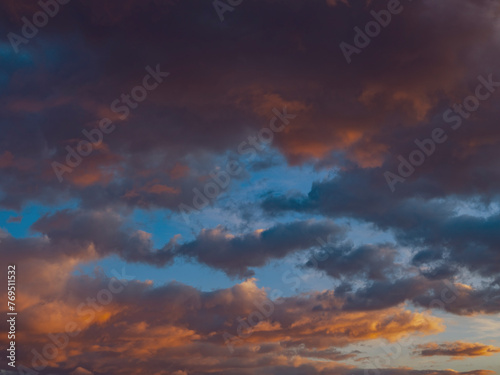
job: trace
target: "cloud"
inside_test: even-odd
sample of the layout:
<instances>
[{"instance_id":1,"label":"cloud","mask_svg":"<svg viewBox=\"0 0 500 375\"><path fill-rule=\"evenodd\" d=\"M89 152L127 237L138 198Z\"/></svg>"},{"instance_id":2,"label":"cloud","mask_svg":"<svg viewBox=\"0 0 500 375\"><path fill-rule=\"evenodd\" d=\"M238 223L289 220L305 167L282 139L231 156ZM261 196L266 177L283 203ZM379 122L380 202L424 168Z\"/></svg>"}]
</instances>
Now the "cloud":
<instances>
[{"instance_id":1,"label":"cloud","mask_svg":"<svg viewBox=\"0 0 500 375\"><path fill-rule=\"evenodd\" d=\"M184 371L189 374L230 373L236 371L265 373L280 369L294 371L310 367L312 371L347 371L349 367L341 362L357 354L342 350L351 344L383 338L392 342L410 334L429 335L443 330L441 319L400 307L374 312L343 312L342 301L331 292L320 292L271 300L265 290L257 287L254 280L248 280L230 288L204 292L180 283L171 283L157 287L148 283L131 280L104 305L102 290L108 290L111 280L103 274L97 274L93 277L74 275L70 270L56 288L38 282L38 288L44 290L45 297L18 309L27 323L23 329L27 336L18 354L24 365L30 365L31 347L39 352L55 338L63 343L67 324L72 321L81 332L68 338L68 344L59 348L57 356L47 361L47 367L63 374L90 368L95 374L134 374L134 367L140 363L143 371ZM237 338L229 342L234 348L233 354L229 351L226 333ZM243 321L252 328L251 332L239 328Z\"/></svg>"},{"instance_id":2,"label":"cloud","mask_svg":"<svg viewBox=\"0 0 500 375\"><path fill-rule=\"evenodd\" d=\"M467 357L490 356L500 352L500 348L490 345L486 345L479 343L469 343L458 341L456 342L449 342L437 344L438 343L430 343L417 346L415 351L418 355L426 357L427 356L450 356L454 359L463 359Z\"/></svg>"},{"instance_id":3,"label":"cloud","mask_svg":"<svg viewBox=\"0 0 500 375\"><path fill-rule=\"evenodd\" d=\"M409 247L413 253L413 265L420 267L427 278L434 279L452 278L458 276L461 269L466 269L472 273L487 280L496 277L500 271L497 247L498 247L500 223L495 203L483 201L480 195L451 194L447 195L438 190L426 191L426 185L415 182L418 195L413 195L412 190L402 191L393 195L386 189L379 170L364 171L359 169L340 172L330 180L314 182L308 194L280 194L272 193L263 199L262 206L269 215L275 216L290 212L298 212L302 214L320 214L334 219L346 217L372 224L379 230L393 234L396 240L395 247ZM457 205L466 203L477 207L478 211L485 212L474 214L464 213ZM320 266L325 268L326 263Z\"/></svg>"},{"instance_id":4,"label":"cloud","mask_svg":"<svg viewBox=\"0 0 500 375\"><path fill-rule=\"evenodd\" d=\"M55 262L67 259L85 261L102 258L113 254L117 254L127 261L132 262L158 263L164 265L173 259L169 250L173 243L168 243L161 249L155 250L150 235L143 231L137 230L127 230L127 224L126 215L122 216L110 210L93 211L85 210L62 210L49 215L42 216L30 228L42 236L19 238L7 235L2 242L1 256L15 262L24 259L43 259Z\"/></svg>"},{"instance_id":5,"label":"cloud","mask_svg":"<svg viewBox=\"0 0 500 375\"><path fill-rule=\"evenodd\" d=\"M430 279L421 274L413 275L408 271L409 275L386 280L375 280L367 282L363 286L355 288L352 282L345 282L335 289L338 296L342 296L346 302L343 308L355 310L375 310L387 308L409 301L416 305L431 309L440 309L458 315L473 315L479 313L494 314L500 312L500 290L493 284L476 289L458 282L452 282L448 280Z\"/></svg>"},{"instance_id":6,"label":"cloud","mask_svg":"<svg viewBox=\"0 0 500 375\"><path fill-rule=\"evenodd\" d=\"M396 264L395 259L398 253L396 248L392 244L365 245L357 247L350 243L346 243L337 245L332 243L325 247L320 254L310 258L306 265L324 271L330 276L334 278L347 278L358 277L364 279L381 280L385 280L393 273L400 271L401 266Z\"/></svg>"},{"instance_id":7,"label":"cloud","mask_svg":"<svg viewBox=\"0 0 500 375\"><path fill-rule=\"evenodd\" d=\"M319 247L324 240L335 241L344 238L347 229L327 220L323 221L308 220L275 225L267 229L258 230L250 233L234 235L221 226L213 229L203 229L194 240L180 243L179 236L175 236L160 249L154 248L151 234L141 230L131 229L133 225L127 218L127 212L121 213L108 210L63 210L52 214L43 216L32 225L31 229L43 236L18 239L7 235L3 242L3 255L15 253L14 257L9 256L12 261L25 258L51 258L55 260L66 257L83 260L99 259L115 254L129 262L140 262L161 267L172 262L177 257L185 257L224 271L230 276L247 277L255 273L248 268L263 266L272 260L281 259L290 254L300 251Z\"/></svg>"},{"instance_id":8,"label":"cloud","mask_svg":"<svg viewBox=\"0 0 500 375\"><path fill-rule=\"evenodd\" d=\"M23 297L18 303L24 317L19 358L29 358L31 346L42 348L49 333L62 333L68 320L77 322L83 331L48 366L54 374L135 374L139 367L152 374L321 374L360 375L365 372L342 362L359 354L345 348L379 338L394 342L405 335L430 334L443 330L441 320L412 308L440 309L457 315L491 314L500 312L499 204L500 176L497 91L454 132L442 114L474 92L479 74L499 81L499 3L485 0L464 0L460 7L452 0L410 2L348 65L338 44L353 41L356 27L363 27L388 1L300 0L254 0L236 8L221 24L210 2L160 0L73 0L16 54L6 39L0 43L0 205L31 221L31 213L20 212L28 205L77 207L49 213L35 220L29 236L17 237L0 228L0 259L20 265ZM235 355L229 356L223 332L237 333L240 321L271 299L251 278L233 287L204 292L178 282L160 286L134 281L90 320L78 314L78 306L107 287L110 280L105 274L74 276L76 266L115 255L128 262L163 267L180 258L201 263L233 277L249 278L257 268L300 252L305 264L335 279L332 289L274 300L272 316L256 325L248 338L234 343ZM315 181L307 194L291 192L285 184L269 193L256 186L249 206L261 229L240 233L229 227L210 225L185 242L176 236L158 248L147 228L136 228L131 217L136 210L156 210L168 216L187 204L229 157L263 175L270 167L313 167L318 174L331 170L331 178ZM405 157L438 126L450 137L392 194L383 176L386 171L398 171L399 155ZM106 117L116 128L60 183L52 167L53 162L67 163L68 147L74 147ZM172 74L122 119L110 105L142 82L146 66L158 66ZM297 116L262 149L271 148L278 162L263 155L258 162L248 144L269 124L276 108ZM40 4L7 0L0 3L0 31L21 33L24 21L40 9ZM346 242L346 229L332 221L366 224L389 240ZM380 368L383 375L485 375L485 370L467 372ZM317 238L334 237L327 258L321 262L306 252L320 248ZM250 172L244 172L233 181L249 180ZM448 344L422 350L451 350ZM230 197L236 184L231 182L224 191ZM266 220L290 215L276 224ZM260 218L262 208L269 217Z\"/></svg>"},{"instance_id":9,"label":"cloud","mask_svg":"<svg viewBox=\"0 0 500 375\"><path fill-rule=\"evenodd\" d=\"M7 219L7 223L19 223L21 222L23 217L21 216L11 216Z\"/></svg>"},{"instance_id":10,"label":"cloud","mask_svg":"<svg viewBox=\"0 0 500 375\"><path fill-rule=\"evenodd\" d=\"M250 276L254 274L248 267L261 267L273 259L280 259L299 250L305 250L318 247L328 238L333 241L343 238L346 230L330 221L310 221L300 221L284 224L277 224L268 229L258 230L252 233L236 236L231 234L223 227L202 231L195 240L181 245L175 250L176 254L191 258L215 268L222 269L229 275Z\"/></svg>"},{"instance_id":11,"label":"cloud","mask_svg":"<svg viewBox=\"0 0 500 375\"><path fill-rule=\"evenodd\" d=\"M347 6L322 0L312 3L302 0L289 3L265 0L254 2L231 14L231 34L225 31L228 24L219 22L213 9L194 1L128 1L119 9L109 2L75 0L67 5L33 41L21 47L25 54L16 54L6 45L7 56L2 63L9 78L2 93L1 150L1 189L8 198L0 201L4 207L18 209L31 199L51 203L70 198L81 199L83 205L91 207L120 204L134 207L178 209L179 203L190 201L199 176L206 176L213 168L215 157L237 149L239 144L269 124L272 109L285 107L297 117L280 133L275 135L272 145L284 155L290 164L315 163L343 168L359 167L366 170L388 165L394 155L404 151L432 124L442 122L437 116L458 98L464 98L478 74L497 73L496 34L498 3L468 0L463 7L456 7L453 1L411 3L379 36L352 64L347 64L338 45L354 38L353 27L365 24L372 11L387 5L385 1L361 2ZM490 160L497 160L496 108L486 102L480 115L470 121L474 134L457 133L456 143L443 145L438 169L433 162L422 167L422 173L436 179L428 188L457 188L457 181L479 181L483 192L497 186L497 169ZM103 139L103 144L59 183L51 167L51 161L65 162L66 146L73 146L83 137L82 130L91 130L103 116L113 119L117 129ZM172 73L168 80L149 95L126 120L119 120L109 105L123 93L129 92L143 78L145 65L159 64ZM31 16L39 6L22 6L10 1L2 4L2 30L6 33L22 29L22 16ZM180 163L191 171L175 178L171 173ZM44 56L44 49L49 40L56 53L48 61ZM220 59L228 49L233 51L232 59ZM49 82L53 93L48 99L45 89ZM275 22L277 16L284 21L278 28ZM298 27L296 17L305 17ZM482 61L480 72L476 61Z\"/></svg>"}]
</instances>

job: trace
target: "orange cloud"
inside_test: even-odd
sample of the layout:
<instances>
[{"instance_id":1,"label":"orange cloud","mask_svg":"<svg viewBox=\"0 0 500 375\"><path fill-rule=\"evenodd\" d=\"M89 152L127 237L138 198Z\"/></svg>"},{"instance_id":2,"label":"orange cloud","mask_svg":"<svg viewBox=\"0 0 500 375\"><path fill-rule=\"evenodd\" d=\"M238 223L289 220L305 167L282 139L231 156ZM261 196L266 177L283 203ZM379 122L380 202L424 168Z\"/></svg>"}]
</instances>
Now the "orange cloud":
<instances>
[{"instance_id":1,"label":"orange cloud","mask_svg":"<svg viewBox=\"0 0 500 375\"><path fill-rule=\"evenodd\" d=\"M479 343L470 343L458 341L456 342L447 342L439 344L435 343L430 343L417 346L417 352L422 356L450 356L454 359L463 359L467 357L490 356L496 353L500 353L500 347L496 347L491 345L486 345Z\"/></svg>"},{"instance_id":2,"label":"orange cloud","mask_svg":"<svg viewBox=\"0 0 500 375\"><path fill-rule=\"evenodd\" d=\"M12 165L12 163L14 158L11 152L7 151L4 152L4 153L0 155L0 168L6 168Z\"/></svg>"},{"instance_id":3,"label":"orange cloud","mask_svg":"<svg viewBox=\"0 0 500 375\"><path fill-rule=\"evenodd\" d=\"M170 172L170 176L174 179L178 179L183 177L186 176L189 171L189 167L185 165L180 164L176 164L172 169Z\"/></svg>"},{"instance_id":4,"label":"orange cloud","mask_svg":"<svg viewBox=\"0 0 500 375\"><path fill-rule=\"evenodd\" d=\"M160 184L155 184L149 187L145 188L144 187L144 191L149 193L156 194L176 194L180 193L180 189Z\"/></svg>"}]
</instances>

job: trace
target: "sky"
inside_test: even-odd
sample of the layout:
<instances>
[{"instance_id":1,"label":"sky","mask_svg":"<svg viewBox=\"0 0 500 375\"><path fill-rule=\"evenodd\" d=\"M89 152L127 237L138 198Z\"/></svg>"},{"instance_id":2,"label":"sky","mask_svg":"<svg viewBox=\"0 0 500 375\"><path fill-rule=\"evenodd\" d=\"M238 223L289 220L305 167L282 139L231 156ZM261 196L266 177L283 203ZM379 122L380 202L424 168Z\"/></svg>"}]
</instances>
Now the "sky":
<instances>
[{"instance_id":1,"label":"sky","mask_svg":"<svg viewBox=\"0 0 500 375\"><path fill-rule=\"evenodd\" d=\"M487 0L42 0L3 0L0 4L0 238L1 374L112 375L487 375L500 374L500 67L500 2Z\"/></svg>"}]
</instances>

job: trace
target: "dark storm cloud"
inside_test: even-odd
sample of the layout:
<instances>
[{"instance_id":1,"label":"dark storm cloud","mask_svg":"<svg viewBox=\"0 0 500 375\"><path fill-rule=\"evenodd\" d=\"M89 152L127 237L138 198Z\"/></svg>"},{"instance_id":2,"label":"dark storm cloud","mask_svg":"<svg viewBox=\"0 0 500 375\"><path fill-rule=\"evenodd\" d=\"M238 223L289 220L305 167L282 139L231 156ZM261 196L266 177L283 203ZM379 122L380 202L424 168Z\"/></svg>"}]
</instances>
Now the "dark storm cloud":
<instances>
[{"instance_id":1,"label":"dark storm cloud","mask_svg":"<svg viewBox=\"0 0 500 375\"><path fill-rule=\"evenodd\" d=\"M500 223L498 213L483 217L461 214L457 206L460 201L460 195L451 195L446 199L441 195L425 197L425 190L418 190L420 194L413 196L393 196L385 190L383 186L370 184L369 176L372 172L365 173L358 170L351 172L344 172L329 181L314 183L311 190L307 196L294 196L276 195L266 197L262 205L267 212L277 214L288 211L319 213L332 217L341 217L346 216L372 223L381 229L393 231L400 245L407 246L421 250L415 254L414 262L418 264L431 263L441 260L446 263L448 268L440 270L451 275L453 266L464 267L483 276L496 276L500 270L500 261L498 248L500 241ZM478 207L487 207L489 203L478 203ZM473 200L463 195L465 202Z\"/></svg>"},{"instance_id":2,"label":"dark storm cloud","mask_svg":"<svg viewBox=\"0 0 500 375\"><path fill-rule=\"evenodd\" d=\"M399 305L400 304L415 297L427 292L429 288L429 284L426 279L417 277L399 279L395 281L386 280L380 281L374 281L364 288L360 288L354 292L338 291L346 300L346 309L359 310L377 310Z\"/></svg>"},{"instance_id":3,"label":"dark storm cloud","mask_svg":"<svg viewBox=\"0 0 500 375\"><path fill-rule=\"evenodd\" d=\"M495 91L455 132L443 118L445 111L475 92L479 74L500 83L498 36L499 2L484 0L442 1L423 0L404 3L404 9L348 64L338 44L353 41L355 30L374 18L370 12L387 8L387 0L246 0L220 21L211 1L115 0L72 0L16 53L5 36L10 32L21 33L25 20L39 10L38 2L7 0L0 4L0 137L0 207L19 210L28 203L54 204L73 200L79 207L41 217L32 225L33 237L15 238L0 228L0 258L19 263L23 272L23 314L28 341L38 348L47 341L47 334L64 332L67 320L82 323L82 332L49 366L51 372L63 374L135 374L139 367L148 373L176 375L317 374L363 375L365 371L338 362L357 354L338 350L379 337L394 341L408 334L442 332L439 318L403 308L404 302L461 315L500 313L499 214L494 212L500 188L499 91ZM175 238L157 250L150 234L134 228L128 218L134 208L177 210L180 202L188 204L226 154L245 160L257 171L274 165L274 160L257 160L238 146L269 124L276 108L297 116L275 135L272 145L292 166L311 162L317 169L334 168L334 178L314 183L308 195L289 195L286 191L272 192L261 205L270 214L300 212L301 219L250 233L232 233L224 227L205 229L187 243ZM235 287L206 292L176 282L155 288L148 282L134 281L89 323L78 314L78 305L89 296L98 295L111 281L105 276L76 276L73 269L82 262L117 255L126 261L165 266L180 256L242 278L253 274L253 269L293 253L318 247L317 237L336 237L329 259L310 265L343 282L335 291L315 292L276 300L271 318L260 322L248 340L240 342L230 356L222 335L227 329L234 335L242 317L247 317L271 300L251 279ZM398 155L407 156L436 126L445 129L448 139L391 194L383 173L398 170ZM357 246L339 242L345 230L330 221L307 221L307 215L356 219L394 235L395 244L368 244ZM59 183L51 162L67 163L67 147L76 148L85 131L96 129L101 119L110 119L115 129ZM171 74L124 118L111 105L142 83L149 65ZM400 368L377 370L383 375L487 375L489 371L417 370ZM458 283L463 270L484 278L481 288ZM483 216L463 214L456 202L476 202ZM397 254L403 246L410 249L411 265L398 264ZM30 347L23 344L18 354L27 360Z\"/></svg>"},{"instance_id":4,"label":"dark storm cloud","mask_svg":"<svg viewBox=\"0 0 500 375\"><path fill-rule=\"evenodd\" d=\"M337 245L332 243L319 255L315 257L319 259L311 258L306 266L325 271L328 275L334 278L345 278L356 277L378 280L385 280L394 272L398 272L400 268L395 262L395 258L397 254L397 249L390 244L366 245L356 247L349 243L341 244Z\"/></svg>"},{"instance_id":5,"label":"dark storm cloud","mask_svg":"<svg viewBox=\"0 0 500 375\"><path fill-rule=\"evenodd\" d=\"M376 310L388 308L406 302L410 302L422 307L442 310L459 315L473 315L478 313L495 314L500 311L500 290L493 283L478 289L460 283L447 280L438 280L420 275L390 280L372 281L363 287L355 289L350 283L345 283L335 289L337 295L345 300L344 309L349 310Z\"/></svg>"},{"instance_id":6,"label":"dark storm cloud","mask_svg":"<svg viewBox=\"0 0 500 375\"><path fill-rule=\"evenodd\" d=\"M10 98L2 102L3 110L1 151L11 152L13 158L9 166L2 169L1 190L10 197L2 200L4 206L16 208L31 198L51 202L68 197L83 198L84 205L121 204L145 207L165 207L173 209L190 198L197 176L206 174L212 169L210 161L177 180L168 174L178 162L191 166L193 160L235 149L249 135L268 124L272 109L285 107L297 117L285 131L275 136L274 144L293 164L316 158L334 164L349 162L365 167L380 166L390 154L408 146L409 134L417 134L433 115L437 114L456 98L461 98L477 75L495 71L497 60L494 35L497 4L485 1L468 1L460 8L451 1L436 3L426 1L409 4L351 64L347 64L338 46L341 41L352 42L354 26L364 25L371 18L370 11L386 8L384 1L342 3L332 6L325 1L257 1L242 5L220 22L211 4L195 1L128 1L119 7L109 1L74 1L66 5L17 55L5 43L6 57L3 61L8 77L5 93ZM65 147L82 138L81 129L92 129L100 118L114 115L109 109L110 102L131 90L142 78L144 67L159 64L171 73L168 81L152 92L125 121L115 120L118 128L104 140L104 145L72 172L65 183L59 184L49 164L54 160L63 162L66 155ZM486 125L477 129L469 159L476 169L481 162L484 175L495 168L485 166L484 149L496 156L493 143L497 138L491 127ZM31 16L38 6L29 7L11 1L3 3L3 32L18 31L22 26L21 16ZM166 187L153 193L144 191L153 181ZM485 72L478 72L474 64L479 59Z\"/></svg>"},{"instance_id":7,"label":"dark storm cloud","mask_svg":"<svg viewBox=\"0 0 500 375\"><path fill-rule=\"evenodd\" d=\"M496 31L498 4L486 1L467 1L459 8L452 1L411 3L348 65L338 47L341 41L352 42L354 26L362 26L371 18L370 11L387 7L384 1L337 3L322 1L258 1L244 4L220 22L211 4L196 2L127 1L119 7L111 1L74 1L64 7L17 55L6 42L2 47L6 57L1 62L6 77L3 91L0 148L0 204L16 209L31 199L52 203L77 198L85 208L96 210L80 228L71 227L72 218L58 231L48 224L57 217L43 219L34 227L57 244L75 240L77 250L93 244L100 255L119 253L127 260L163 264L182 254L233 275L249 274L248 267L265 265L267 261L310 246L311 242L279 245L253 234L225 238L223 232L209 229L183 248L155 250L146 232L119 233L120 222L93 238L93 231L83 232L105 207L177 208L179 203L191 203L194 188L203 184L214 168L215 156L237 151L239 144L267 124L274 108L286 108L298 117L274 138L274 145L294 164L315 159L318 167L339 166L333 180L314 183L308 196L271 196L263 204L271 214L289 210L335 217L353 217L394 232L399 243L413 248L421 265L433 265L422 275L435 280L453 276L461 266L485 276L498 275L498 217L480 218L457 214L453 199L495 200L500 188L496 92L411 176L391 195L382 173L397 169L397 155L408 156L416 138L425 139L437 125L449 129L441 114L475 90L478 74L499 79ZM361 274L382 282L391 272L389 255L377 259L369 247L341 251L320 267L333 276ZM85 130L95 129L100 118L111 118L117 129L103 138L103 143L59 184L50 164L53 160L64 162L67 146L75 146ZM172 74L123 120L110 110L110 104L142 81L146 66L158 65ZM31 16L37 7L11 1L2 3L4 33L22 28L21 16ZM248 255L252 241L265 249ZM379 266L366 268L365 259ZM57 245L61 253L72 251Z\"/></svg>"},{"instance_id":8,"label":"dark storm cloud","mask_svg":"<svg viewBox=\"0 0 500 375\"><path fill-rule=\"evenodd\" d=\"M344 238L345 228L340 227L329 221L318 222L312 221L298 221L293 223L283 224L278 224L268 229L238 236L234 236L222 227L210 230L203 230L194 241L181 245L175 252L179 255L189 257L215 268L222 269L228 274L248 277L254 274L248 267L261 267L273 259L280 259L293 252L321 246L321 241L328 237L332 241Z\"/></svg>"},{"instance_id":9,"label":"dark storm cloud","mask_svg":"<svg viewBox=\"0 0 500 375\"><path fill-rule=\"evenodd\" d=\"M224 271L230 276L247 277L255 274L249 267L260 267L272 260L279 259L298 251L319 247L324 239L334 242L344 238L346 230L330 221L299 221L286 224L277 224L267 229L238 235L234 235L225 228L203 229L194 240L179 244L177 235L160 249L155 249L150 233L132 228L132 223L128 222L125 213L120 214L109 210L65 210L49 215L45 215L33 224L31 228L33 232L41 234L41 237L16 238L6 235L2 240L2 253L4 257L12 253L13 260L26 258L52 258L56 260L64 257L85 259L102 258L115 254L127 261L146 263L160 267L169 263L176 257L185 257Z\"/></svg>"}]
</instances>

